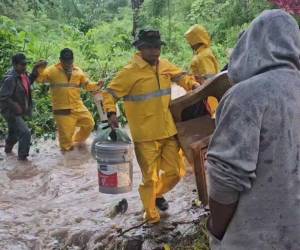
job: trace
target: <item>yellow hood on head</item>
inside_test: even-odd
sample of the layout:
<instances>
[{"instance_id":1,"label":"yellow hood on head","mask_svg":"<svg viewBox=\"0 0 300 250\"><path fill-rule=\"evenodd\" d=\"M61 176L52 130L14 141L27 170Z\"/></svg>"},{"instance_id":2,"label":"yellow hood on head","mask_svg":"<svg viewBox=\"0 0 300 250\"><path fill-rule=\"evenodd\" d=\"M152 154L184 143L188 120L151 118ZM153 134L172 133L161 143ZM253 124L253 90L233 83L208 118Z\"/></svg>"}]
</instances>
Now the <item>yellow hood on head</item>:
<instances>
[{"instance_id":1,"label":"yellow hood on head","mask_svg":"<svg viewBox=\"0 0 300 250\"><path fill-rule=\"evenodd\" d=\"M211 43L211 39L209 34L206 29L202 26L198 24L191 26L187 32L185 33L185 37L189 44L192 46L196 44L201 43L205 45L207 47L209 47Z\"/></svg>"}]
</instances>

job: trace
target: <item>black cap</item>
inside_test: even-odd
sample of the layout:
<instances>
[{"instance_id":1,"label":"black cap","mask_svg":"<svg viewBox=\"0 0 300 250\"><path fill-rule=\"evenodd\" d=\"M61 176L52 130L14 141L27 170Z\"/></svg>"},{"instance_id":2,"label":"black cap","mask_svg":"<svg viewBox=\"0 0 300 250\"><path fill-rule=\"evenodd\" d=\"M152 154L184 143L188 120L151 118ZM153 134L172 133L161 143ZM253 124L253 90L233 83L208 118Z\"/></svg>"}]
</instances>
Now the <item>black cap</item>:
<instances>
[{"instance_id":1,"label":"black cap","mask_svg":"<svg viewBox=\"0 0 300 250\"><path fill-rule=\"evenodd\" d=\"M27 64L28 62L26 58L25 54L21 53L18 53L12 56L12 63L13 65L22 64Z\"/></svg>"},{"instance_id":2,"label":"black cap","mask_svg":"<svg viewBox=\"0 0 300 250\"><path fill-rule=\"evenodd\" d=\"M73 58L73 52L72 50L68 48L63 48L65 49L61 50L60 55L60 59L65 60L73 60L74 56Z\"/></svg>"},{"instance_id":3,"label":"black cap","mask_svg":"<svg viewBox=\"0 0 300 250\"><path fill-rule=\"evenodd\" d=\"M166 43L165 42L161 40L161 38L159 30L149 29L141 29L138 33L133 44L135 47L140 48L145 45L157 45L161 46L162 45L166 45Z\"/></svg>"}]
</instances>

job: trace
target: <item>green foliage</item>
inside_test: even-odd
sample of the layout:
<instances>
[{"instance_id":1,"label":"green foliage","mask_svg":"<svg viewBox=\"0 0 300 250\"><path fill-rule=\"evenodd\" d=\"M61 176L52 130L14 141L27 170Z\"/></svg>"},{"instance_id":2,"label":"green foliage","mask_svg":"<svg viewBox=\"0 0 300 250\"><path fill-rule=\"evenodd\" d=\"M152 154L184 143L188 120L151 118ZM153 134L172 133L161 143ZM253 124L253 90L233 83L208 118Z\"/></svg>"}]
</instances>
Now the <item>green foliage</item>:
<instances>
[{"instance_id":1,"label":"green foliage","mask_svg":"<svg viewBox=\"0 0 300 250\"><path fill-rule=\"evenodd\" d=\"M184 233L181 238L180 238L171 243L171 249L176 250L208 250L210 249L209 244L209 239L207 229L205 224L207 220L204 220L197 224L197 230L194 230L195 225L192 224Z\"/></svg>"},{"instance_id":2,"label":"green foliage","mask_svg":"<svg viewBox=\"0 0 300 250\"><path fill-rule=\"evenodd\" d=\"M5 73L11 66L11 57L16 51L20 51L21 47L17 35L18 33L15 27L14 22L6 17L2 16L0 16L0 67L0 78L2 79Z\"/></svg>"},{"instance_id":3,"label":"green foliage","mask_svg":"<svg viewBox=\"0 0 300 250\"><path fill-rule=\"evenodd\" d=\"M113 78L117 71L129 61L135 51L132 47L132 12L129 0L89 0L85 1L75 0L2 0L0 4L0 31L0 78L9 69L11 56L16 52L24 51L32 63L29 67L36 61L40 59L45 59L51 64L57 63L60 50L65 47L73 49L75 56L75 63L79 66L95 81L104 79L106 85ZM267 1L255 0L240 1L232 0L145 0L139 13L139 18L138 22L139 28L146 27L152 27L160 29L163 39L167 42L167 46L162 49L162 56L167 58L184 69L189 70L192 52L183 35L192 24L199 23L205 26L211 34L213 39L213 44L212 48L222 66L228 62L228 49L234 47L239 33L246 28L253 18L264 9L271 8ZM46 86L39 86L35 84L33 94L35 105L33 116L29 123L36 136L48 138L54 137L55 127L51 110L51 100ZM89 93L83 93L82 96L85 103L97 122L99 118L95 106ZM124 124L126 120L122 102L118 106L122 114L119 120ZM5 131L5 122L0 117L0 137Z\"/></svg>"},{"instance_id":4,"label":"green foliage","mask_svg":"<svg viewBox=\"0 0 300 250\"><path fill-rule=\"evenodd\" d=\"M0 14L14 19L19 18L22 16L23 16L24 12L27 11L27 5L25 1L23 0L4 0L0 1Z\"/></svg>"},{"instance_id":5,"label":"green foliage","mask_svg":"<svg viewBox=\"0 0 300 250\"><path fill-rule=\"evenodd\" d=\"M7 129L5 120L1 117L0 118L0 139L4 138L7 133Z\"/></svg>"},{"instance_id":6,"label":"green foliage","mask_svg":"<svg viewBox=\"0 0 300 250\"><path fill-rule=\"evenodd\" d=\"M29 119L28 120L29 125L33 134L37 137L41 137L45 139L55 139L55 125L53 117L51 110L51 99L49 94L48 93L48 87L46 86L36 86L33 91L34 106L33 111L33 116Z\"/></svg>"},{"instance_id":7,"label":"green foliage","mask_svg":"<svg viewBox=\"0 0 300 250\"><path fill-rule=\"evenodd\" d=\"M242 31L245 27L249 23L262 11L271 7L267 1L255 0L240 1L232 0L197 0L193 2L191 8L191 12L188 16L188 20L192 23L200 23L207 27L211 33L214 39L214 41L223 43L227 46L232 46L236 40L238 33Z\"/></svg>"}]
</instances>

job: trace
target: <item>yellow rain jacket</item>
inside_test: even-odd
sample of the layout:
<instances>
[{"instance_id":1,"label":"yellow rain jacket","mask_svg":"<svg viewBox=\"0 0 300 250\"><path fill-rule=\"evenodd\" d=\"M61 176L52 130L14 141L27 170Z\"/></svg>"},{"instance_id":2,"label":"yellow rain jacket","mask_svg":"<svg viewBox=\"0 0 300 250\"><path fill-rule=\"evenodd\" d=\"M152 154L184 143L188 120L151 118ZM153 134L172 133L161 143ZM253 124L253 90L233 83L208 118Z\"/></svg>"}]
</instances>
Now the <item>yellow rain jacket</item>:
<instances>
[{"instance_id":1,"label":"yellow rain jacket","mask_svg":"<svg viewBox=\"0 0 300 250\"><path fill-rule=\"evenodd\" d=\"M189 91L196 82L193 76L187 75L174 65L164 59L160 59L158 65L153 67L142 59L141 55L138 52L133 58L131 62L121 70L108 86L105 92L103 92L104 102L104 107L106 112L116 112L115 103L117 99L123 98L126 114L135 146L136 157L143 175L143 181L139 188L139 192L141 197L146 214L145 215L149 223L155 223L160 220L160 216L155 204L156 199L172 189L179 181L184 171L184 166L179 155L179 145L174 135L177 134L176 128L169 108L171 97L171 83L175 82Z\"/></svg>"},{"instance_id":2,"label":"yellow rain jacket","mask_svg":"<svg viewBox=\"0 0 300 250\"><path fill-rule=\"evenodd\" d=\"M118 98L123 98L125 110L134 142L139 142L150 141L167 138L177 134L177 131L169 108L171 97L171 83L175 82L189 91L196 82L193 76L189 76L167 60L160 59L158 65L153 67L143 60L138 52L133 58L131 62L121 70L108 86L108 88L103 92L104 102L104 107L106 112L116 112L115 103Z\"/></svg>"},{"instance_id":3,"label":"yellow rain jacket","mask_svg":"<svg viewBox=\"0 0 300 250\"><path fill-rule=\"evenodd\" d=\"M52 108L54 112L54 116L58 130L59 138L59 143L62 150L66 151L72 149L74 144L83 142L87 139L94 127L94 121L92 116L88 110L84 105L81 99L80 92L81 94L81 87L85 88L88 91L95 91L99 90L99 86L95 83L91 83L82 70L78 67L74 65L70 80L69 80L60 63L44 69L39 69L39 75L36 81L43 83L50 83L50 90L52 98ZM80 129L76 131L79 126Z\"/></svg>"},{"instance_id":4,"label":"yellow rain jacket","mask_svg":"<svg viewBox=\"0 0 300 250\"><path fill-rule=\"evenodd\" d=\"M216 75L219 71L219 66L218 62L213 53L210 47L211 45L211 39L208 33L204 27L200 25L193 25L185 34L186 39L191 46L198 44L202 44L196 51L196 55L192 58L191 69L193 74L197 76L205 77L207 75Z\"/></svg>"},{"instance_id":5,"label":"yellow rain jacket","mask_svg":"<svg viewBox=\"0 0 300 250\"><path fill-rule=\"evenodd\" d=\"M193 74L200 77L204 79L211 77L219 72L219 66L218 62L213 53L210 47L211 45L211 40L210 36L204 27L200 25L196 24L191 27L185 34L186 39L191 46L198 44L202 44L196 51L196 53L193 57L191 65L191 69ZM207 107L212 117L214 117L218 104L218 100L214 97L210 96L207 100Z\"/></svg>"},{"instance_id":6,"label":"yellow rain jacket","mask_svg":"<svg viewBox=\"0 0 300 250\"><path fill-rule=\"evenodd\" d=\"M58 110L69 109L79 111L87 111L87 109L84 105L81 99L80 95L82 87L88 91L95 91L99 90L99 86L95 83L91 83L87 77L81 69L77 66L73 66L73 70L72 75L69 81L60 63L49 67L40 72L38 77L36 80L37 82L46 83L46 82L50 83L50 90L52 98L52 105L53 110Z\"/></svg>"}]
</instances>

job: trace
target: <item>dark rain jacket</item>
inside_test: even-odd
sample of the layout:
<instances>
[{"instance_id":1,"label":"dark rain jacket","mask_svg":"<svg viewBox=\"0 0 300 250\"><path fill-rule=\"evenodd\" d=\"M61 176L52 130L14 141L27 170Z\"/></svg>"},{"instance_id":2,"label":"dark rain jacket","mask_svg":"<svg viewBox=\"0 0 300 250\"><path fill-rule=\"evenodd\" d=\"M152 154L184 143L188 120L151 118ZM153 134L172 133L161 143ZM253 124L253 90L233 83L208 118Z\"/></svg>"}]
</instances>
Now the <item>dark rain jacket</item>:
<instances>
[{"instance_id":1,"label":"dark rain jacket","mask_svg":"<svg viewBox=\"0 0 300 250\"><path fill-rule=\"evenodd\" d=\"M29 94L27 95L20 76L14 69L13 69L5 75L0 87L0 111L2 115L8 116L15 115L25 116L30 116L32 111L32 100L31 91L29 87ZM17 113L17 105L22 109L22 113ZM32 84L31 76L29 77L30 85Z\"/></svg>"}]
</instances>

